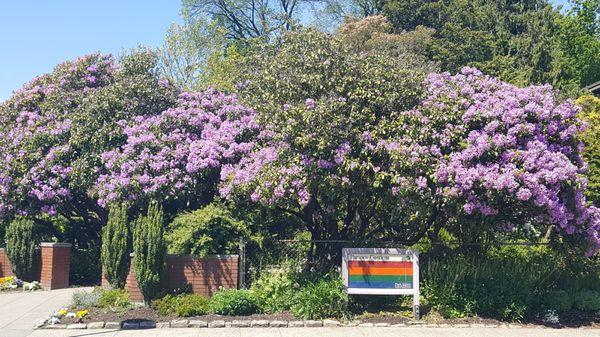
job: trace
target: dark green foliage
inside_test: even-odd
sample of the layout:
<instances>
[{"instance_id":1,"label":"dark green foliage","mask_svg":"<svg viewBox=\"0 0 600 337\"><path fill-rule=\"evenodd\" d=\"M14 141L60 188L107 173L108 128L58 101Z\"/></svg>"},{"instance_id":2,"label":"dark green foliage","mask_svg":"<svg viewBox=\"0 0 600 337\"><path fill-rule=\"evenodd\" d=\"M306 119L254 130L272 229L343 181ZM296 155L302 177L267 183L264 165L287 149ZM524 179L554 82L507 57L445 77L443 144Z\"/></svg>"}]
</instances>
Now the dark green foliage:
<instances>
[{"instance_id":1,"label":"dark green foliage","mask_svg":"<svg viewBox=\"0 0 600 337\"><path fill-rule=\"evenodd\" d=\"M573 294L571 294L564 290L558 290L550 292L545 296L541 299L543 303L542 302L542 306L547 309L550 309L562 312L572 309L574 302L574 298Z\"/></svg>"},{"instance_id":2,"label":"dark green foliage","mask_svg":"<svg viewBox=\"0 0 600 337\"><path fill-rule=\"evenodd\" d=\"M582 5L574 6L569 11L562 13L545 0L495 1L469 0L454 0L446 1L392 0L385 3L383 12L390 20L398 32L414 30L421 26L435 29L434 40L428 50L428 55L431 59L440 63L443 69L453 72L467 65L475 66L489 74L519 85L526 85L530 83L549 83L572 92L577 92L580 87L600 80L600 44L597 27L590 23L598 20L594 10L594 0L581 1Z\"/></svg>"},{"instance_id":3,"label":"dark green foliage","mask_svg":"<svg viewBox=\"0 0 600 337\"><path fill-rule=\"evenodd\" d=\"M150 301L158 294L161 277L164 268L166 251L163 235L163 225L164 221L162 207L155 202L151 202L146 216L141 216L136 220L133 229L134 251L134 270L138 286L146 302Z\"/></svg>"},{"instance_id":4,"label":"dark green foliage","mask_svg":"<svg viewBox=\"0 0 600 337\"><path fill-rule=\"evenodd\" d=\"M23 217L18 217L10 223L6 230L6 253L11 264L12 271L19 279L25 279L30 278L33 264L34 252L36 244L36 239L34 233L34 222Z\"/></svg>"},{"instance_id":5,"label":"dark green foliage","mask_svg":"<svg viewBox=\"0 0 600 337\"><path fill-rule=\"evenodd\" d=\"M129 269L128 239L129 235L127 221L127 205L123 204L112 205L109 211L108 222L103 228L102 239L102 253L101 257L103 272L108 282L115 288L123 288Z\"/></svg>"},{"instance_id":6,"label":"dark green foliage","mask_svg":"<svg viewBox=\"0 0 600 337\"><path fill-rule=\"evenodd\" d=\"M556 276L556 270L560 267L557 262L553 260L551 255L541 251L531 251L528 257L519 255L519 251L514 251L509 254L504 253L485 257L464 257L458 256L436 261L428 261L422 271L422 292L431 305L448 318L476 315L512 320L521 320L535 309L537 299L545 295Z\"/></svg>"},{"instance_id":7,"label":"dark green foliage","mask_svg":"<svg viewBox=\"0 0 600 337\"><path fill-rule=\"evenodd\" d=\"M122 289L100 289L99 292L98 307L108 309L115 311L121 309L126 309L131 305L129 297L129 291Z\"/></svg>"},{"instance_id":8,"label":"dark green foliage","mask_svg":"<svg viewBox=\"0 0 600 337\"><path fill-rule=\"evenodd\" d=\"M195 254L203 256L210 254L229 254L238 252L238 242L240 237L246 237L250 234L244 223L235 219L225 207L219 204L212 203L200 209L190 212L180 213L169 225L165 237L169 253L178 254Z\"/></svg>"},{"instance_id":9,"label":"dark green foliage","mask_svg":"<svg viewBox=\"0 0 600 337\"><path fill-rule=\"evenodd\" d=\"M589 291L585 291L578 293L575 297L575 301L574 305L576 309L583 311L596 311L600 310L600 292L591 290L587 290Z\"/></svg>"},{"instance_id":10,"label":"dark green foliage","mask_svg":"<svg viewBox=\"0 0 600 337\"><path fill-rule=\"evenodd\" d=\"M505 246L491 249L481 254L452 253L450 257L422 260L421 278L422 293L428 304L446 317L451 318L477 315L477 316L517 321L535 316L546 310L554 310L564 312L574 308L583 311L598 310L600 303L600 285L597 281L600 277L597 258L587 259L575 253L554 251L547 247Z\"/></svg>"},{"instance_id":11,"label":"dark green foliage","mask_svg":"<svg viewBox=\"0 0 600 337\"><path fill-rule=\"evenodd\" d=\"M161 315L166 316L174 314L180 317L188 317L208 314L210 301L207 297L201 295L193 294L171 295L170 294L160 299L152 301L152 307L156 309Z\"/></svg>"},{"instance_id":12,"label":"dark green foliage","mask_svg":"<svg viewBox=\"0 0 600 337\"><path fill-rule=\"evenodd\" d=\"M254 314L259 312L259 306L255 297L248 290L228 289L222 289L212 296L210 303L211 312L221 315L238 316L249 315Z\"/></svg>"},{"instance_id":13,"label":"dark green foliage","mask_svg":"<svg viewBox=\"0 0 600 337\"><path fill-rule=\"evenodd\" d=\"M69 279L70 284L75 285L95 285L100 283L101 281L102 270L100 261L101 251L101 247L94 245L89 245L88 248L74 248L71 252L71 262Z\"/></svg>"}]
</instances>

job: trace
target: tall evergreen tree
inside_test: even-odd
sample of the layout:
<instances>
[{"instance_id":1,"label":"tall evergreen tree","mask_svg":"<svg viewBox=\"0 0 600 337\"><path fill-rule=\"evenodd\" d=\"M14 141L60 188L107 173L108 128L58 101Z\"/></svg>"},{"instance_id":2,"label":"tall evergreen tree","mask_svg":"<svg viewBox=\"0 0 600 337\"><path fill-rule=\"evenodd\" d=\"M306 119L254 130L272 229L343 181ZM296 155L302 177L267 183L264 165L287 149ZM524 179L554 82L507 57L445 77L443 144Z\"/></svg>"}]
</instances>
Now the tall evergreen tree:
<instances>
[{"instance_id":1,"label":"tall evergreen tree","mask_svg":"<svg viewBox=\"0 0 600 337\"><path fill-rule=\"evenodd\" d=\"M109 211L108 221L102 232L102 249L101 256L103 272L107 280L113 288L123 288L129 269L128 242L127 209L128 207L124 204L116 204L111 207Z\"/></svg>"}]
</instances>

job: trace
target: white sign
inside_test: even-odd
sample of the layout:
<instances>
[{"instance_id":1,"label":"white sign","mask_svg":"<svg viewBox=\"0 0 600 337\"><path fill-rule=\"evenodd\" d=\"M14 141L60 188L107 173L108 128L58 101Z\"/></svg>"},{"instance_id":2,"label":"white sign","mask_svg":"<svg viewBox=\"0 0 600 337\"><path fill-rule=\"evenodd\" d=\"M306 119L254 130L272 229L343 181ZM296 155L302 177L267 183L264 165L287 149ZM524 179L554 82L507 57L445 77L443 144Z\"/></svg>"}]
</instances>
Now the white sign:
<instances>
[{"instance_id":1,"label":"white sign","mask_svg":"<svg viewBox=\"0 0 600 337\"><path fill-rule=\"evenodd\" d=\"M348 294L387 295L413 295L413 315L418 320L419 312L419 251L390 248L343 248L342 253L342 269L343 277Z\"/></svg>"}]
</instances>

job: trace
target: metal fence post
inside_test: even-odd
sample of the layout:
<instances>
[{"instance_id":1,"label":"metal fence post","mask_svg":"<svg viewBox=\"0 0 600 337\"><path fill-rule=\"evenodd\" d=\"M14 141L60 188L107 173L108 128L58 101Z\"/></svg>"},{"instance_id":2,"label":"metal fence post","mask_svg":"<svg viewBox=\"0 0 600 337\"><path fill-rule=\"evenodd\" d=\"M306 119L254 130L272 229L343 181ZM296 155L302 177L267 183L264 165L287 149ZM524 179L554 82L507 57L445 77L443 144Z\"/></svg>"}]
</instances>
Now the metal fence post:
<instances>
[{"instance_id":1,"label":"metal fence post","mask_svg":"<svg viewBox=\"0 0 600 337\"><path fill-rule=\"evenodd\" d=\"M245 257L245 242L242 236L239 239L239 253L238 274L239 279L238 282L238 288L243 289L247 288L246 287L246 278Z\"/></svg>"}]
</instances>

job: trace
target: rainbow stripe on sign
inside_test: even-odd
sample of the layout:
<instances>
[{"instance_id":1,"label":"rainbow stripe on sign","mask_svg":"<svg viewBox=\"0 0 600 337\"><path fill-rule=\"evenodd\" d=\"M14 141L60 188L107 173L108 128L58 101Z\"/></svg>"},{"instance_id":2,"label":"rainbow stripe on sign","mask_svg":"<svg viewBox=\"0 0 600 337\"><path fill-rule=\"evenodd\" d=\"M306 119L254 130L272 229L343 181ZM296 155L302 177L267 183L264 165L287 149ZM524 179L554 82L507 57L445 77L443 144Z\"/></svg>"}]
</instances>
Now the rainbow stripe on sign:
<instances>
[{"instance_id":1,"label":"rainbow stripe on sign","mask_svg":"<svg viewBox=\"0 0 600 337\"><path fill-rule=\"evenodd\" d=\"M351 288L404 289L413 289L413 266L411 261L358 261L354 260L348 262L348 287Z\"/></svg>"}]
</instances>

